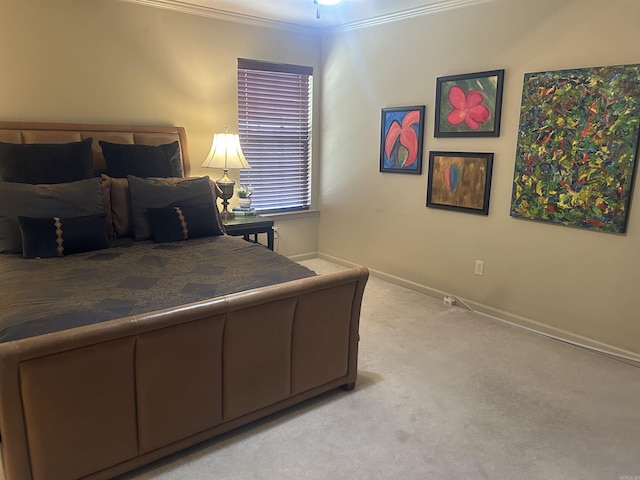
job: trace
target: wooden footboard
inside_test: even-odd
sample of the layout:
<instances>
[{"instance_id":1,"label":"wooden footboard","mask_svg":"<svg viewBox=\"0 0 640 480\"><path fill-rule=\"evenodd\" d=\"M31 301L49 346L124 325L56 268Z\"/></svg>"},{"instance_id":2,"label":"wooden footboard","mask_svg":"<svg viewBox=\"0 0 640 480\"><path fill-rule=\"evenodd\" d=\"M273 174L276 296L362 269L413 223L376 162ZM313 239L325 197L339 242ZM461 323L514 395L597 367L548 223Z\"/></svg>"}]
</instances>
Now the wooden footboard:
<instances>
[{"instance_id":1,"label":"wooden footboard","mask_svg":"<svg viewBox=\"0 0 640 480\"><path fill-rule=\"evenodd\" d=\"M361 267L235 294L177 308L0 344L0 422L5 480L42 479L109 478L339 386L352 387L356 380L360 308L368 271Z\"/></svg>"}]
</instances>

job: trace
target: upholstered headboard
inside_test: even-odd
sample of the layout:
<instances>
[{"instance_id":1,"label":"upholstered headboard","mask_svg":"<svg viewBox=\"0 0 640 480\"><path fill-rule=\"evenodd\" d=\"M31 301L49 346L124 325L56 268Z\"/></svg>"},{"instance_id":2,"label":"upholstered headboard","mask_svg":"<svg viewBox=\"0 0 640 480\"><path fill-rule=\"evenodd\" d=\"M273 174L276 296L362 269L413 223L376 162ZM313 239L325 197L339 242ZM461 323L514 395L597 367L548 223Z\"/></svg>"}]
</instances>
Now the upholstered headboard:
<instances>
[{"instance_id":1,"label":"upholstered headboard","mask_svg":"<svg viewBox=\"0 0 640 480\"><path fill-rule=\"evenodd\" d=\"M184 176L190 176L190 161L186 133L184 127L168 126L107 125L63 123L27 122L0 122L0 141L11 143L64 143L81 141L87 138L93 138L93 158L95 170L105 170L105 161L98 141L103 140L113 143L127 144L160 145L179 141Z\"/></svg>"}]
</instances>

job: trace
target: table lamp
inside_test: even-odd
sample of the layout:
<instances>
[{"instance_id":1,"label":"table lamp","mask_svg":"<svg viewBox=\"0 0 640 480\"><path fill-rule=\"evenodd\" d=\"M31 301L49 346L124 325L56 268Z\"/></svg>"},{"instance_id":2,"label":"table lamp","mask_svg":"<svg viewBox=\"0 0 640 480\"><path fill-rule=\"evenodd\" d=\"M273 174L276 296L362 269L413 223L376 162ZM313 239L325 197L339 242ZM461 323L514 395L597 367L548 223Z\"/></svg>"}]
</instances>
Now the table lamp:
<instances>
[{"instance_id":1,"label":"table lamp","mask_svg":"<svg viewBox=\"0 0 640 480\"><path fill-rule=\"evenodd\" d=\"M228 177L229 169L246 169L251 168L244 155L240 146L239 135L235 134L228 134L225 128L225 133L218 133L214 134L211 149L202 166L208 168L218 168L223 169L223 177L215 181L220 191L220 198L222 198L223 210L221 213L222 218L232 218L233 214L228 211L228 207L229 199L233 196L235 181Z\"/></svg>"}]
</instances>

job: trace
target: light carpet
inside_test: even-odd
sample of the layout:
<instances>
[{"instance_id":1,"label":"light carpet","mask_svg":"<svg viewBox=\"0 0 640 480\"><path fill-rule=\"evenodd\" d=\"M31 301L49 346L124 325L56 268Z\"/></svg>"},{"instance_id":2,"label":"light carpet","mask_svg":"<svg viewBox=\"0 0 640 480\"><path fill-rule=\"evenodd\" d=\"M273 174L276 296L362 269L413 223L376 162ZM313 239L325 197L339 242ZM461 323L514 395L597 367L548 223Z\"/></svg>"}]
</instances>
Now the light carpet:
<instances>
[{"instance_id":1,"label":"light carpet","mask_svg":"<svg viewBox=\"0 0 640 480\"><path fill-rule=\"evenodd\" d=\"M371 277L366 289L362 308L358 384L353 392L337 390L208 442L124 477L128 479L271 479L275 480L374 479L510 479L624 480L640 476L640 369L489 318L459 307L446 307L441 301ZM319 259L301 262L321 274L341 267Z\"/></svg>"}]
</instances>

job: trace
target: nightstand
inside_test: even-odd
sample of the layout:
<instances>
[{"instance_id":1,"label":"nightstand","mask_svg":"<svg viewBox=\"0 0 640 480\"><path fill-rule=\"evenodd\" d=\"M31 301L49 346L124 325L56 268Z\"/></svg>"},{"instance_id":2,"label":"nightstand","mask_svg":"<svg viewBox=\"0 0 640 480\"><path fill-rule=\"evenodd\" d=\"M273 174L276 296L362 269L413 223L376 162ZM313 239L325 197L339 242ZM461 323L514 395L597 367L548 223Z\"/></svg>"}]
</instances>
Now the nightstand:
<instances>
[{"instance_id":1,"label":"nightstand","mask_svg":"<svg viewBox=\"0 0 640 480\"><path fill-rule=\"evenodd\" d=\"M258 240L258 234L262 233L266 233L267 237L267 247L274 251L274 221L258 215L251 216L236 216L233 218L223 219L227 234L234 236L243 236L245 240L260 243Z\"/></svg>"}]
</instances>

